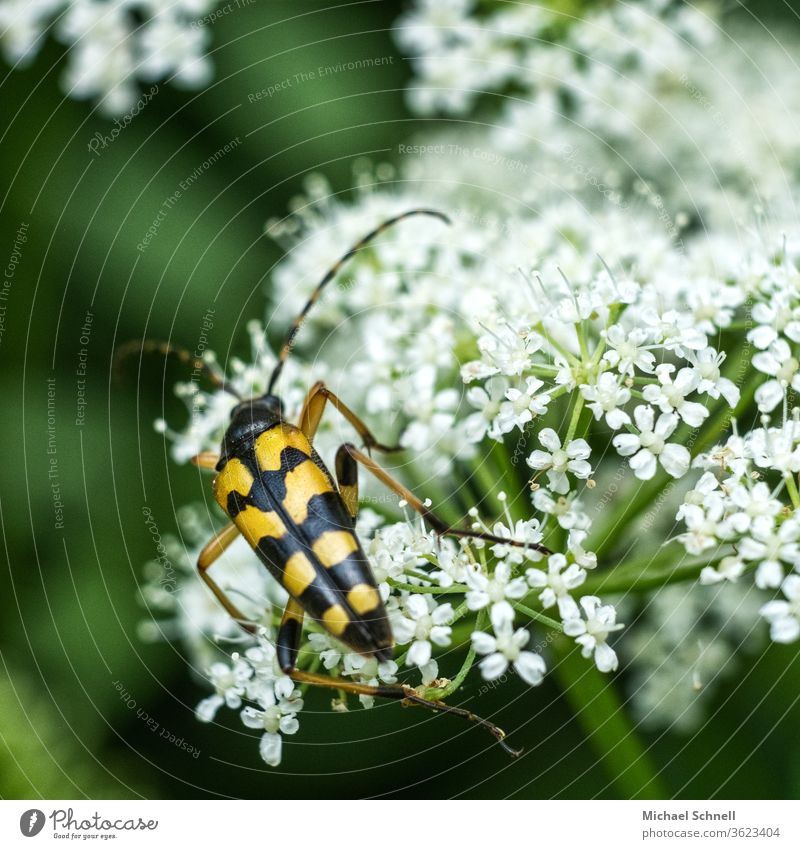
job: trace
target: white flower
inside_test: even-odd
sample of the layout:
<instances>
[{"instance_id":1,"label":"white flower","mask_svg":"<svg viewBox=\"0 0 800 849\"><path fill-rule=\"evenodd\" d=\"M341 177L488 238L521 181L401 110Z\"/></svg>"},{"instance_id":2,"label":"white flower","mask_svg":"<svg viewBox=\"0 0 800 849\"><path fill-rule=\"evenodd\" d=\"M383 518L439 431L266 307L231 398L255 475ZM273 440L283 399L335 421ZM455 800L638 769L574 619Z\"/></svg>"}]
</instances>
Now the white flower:
<instances>
[{"instance_id":1,"label":"white flower","mask_svg":"<svg viewBox=\"0 0 800 849\"><path fill-rule=\"evenodd\" d=\"M252 675L247 685L247 698L251 700L260 700L265 691L274 692L281 697L287 697L294 690L294 685L291 679L280 669L277 658L277 652L275 646L267 640L261 637L257 646L246 649L245 658L252 670Z\"/></svg>"},{"instance_id":2,"label":"white flower","mask_svg":"<svg viewBox=\"0 0 800 849\"><path fill-rule=\"evenodd\" d=\"M496 536L517 542L525 543L526 546L531 546L541 543L543 536L540 523L537 519L520 520L512 524L509 517L507 525L502 522L495 522L491 532ZM525 560L539 560L542 556L540 552L535 549L523 546L501 543L497 543L491 546L491 550L495 557L502 559L513 565L519 565Z\"/></svg>"},{"instance_id":3,"label":"white flower","mask_svg":"<svg viewBox=\"0 0 800 849\"><path fill-rule=\"evenodd\" d=\"M693 364L692 368L697 384L697 391L716 399L722 396L731 407L736 407L740 399L740 390L732 381L721 376L720 366L726 357L724 352L717 352L712 346L698 352L687 351L687 359Z\"/></svg>"},{"instance_id":4,"label":"white flower","mask_svg":"<svg viewBox=\"0 0 800 849\"><path fill-rule=\"evenodd\" d=\"M519 376L531 366L533 354L542 347L543 341L540 335L528 329L521 328L517 330L507 323L494 328L492 332L481 336L478 340L478 346L484 357L490 360L499 370L503 374L509 376Z\"/></svg>"},{"instance_id":5,"label":"white flower","mask_svg":"<svg viewBox=\"0 0 800 849\"><path fill-rule=\"evenodd\" d=\"M534 415L544 415L551 398L545 393L538 393L539 389L544 385L542 381L534 377L527 377L525 385L525 390L521 390L513 387L506 390L505 396L508 400L501 404L495 425L495 430L498 435L508 433L516 427L523 431L526 424L533 420Z\"/></svg>"},{"instance_id":6,"label":"white flower","mask_svg":"<svg viewBox=\"0 0 800 849\"><path fill-rule=\"evenodd\" d=\"M468 362L461 367L460 373L464 383L470 383L476 380L485 379L497 374L499 369L480 360Z\"/></svg>"},{"instance_id":7,"label":"white flower","mask_svg":"<svg viewBox=\"0 0 800 849\"><path fill-rule=\"evenodd\" d=\"M535 450L527 459L527 465L536 470L547 470L550 489L559 494L565 494L570 490L566 472L569 472L578 478L585 479L591 475L592 469L587 459L591 453L590 445L583 439L574 439L563 449L561 440L552 428L544 428L538 435L539 442L549 451Z\"/></svg>"},{"instance_id":8,"label":"white flower","mask_svg":"<svg viewBox=\"0 0 800 849\"><path fill-rule=\"evenodd\" d=\"M352 676L361 682L373 686L378 686L382 684L395 684L397 680L396 675L399 667L394 660L379 662L373 657L368 658L351 652L345 655L343 674L346 678ZM365 708L373 708L375 697L359 693L359 700Z\"/></svg>"},{"instance_id":9,"label":"white flower","mask_svg":"<svg viewBox=\"0 0 800 849\"><path fill-rule=\"evenodd\" d=\"M727 556L722 559L716 567L707 566L702 569L700 576L700 583L704 585L716 584L725 581L735 583L744 571L745 565L739 557L731 556Z\"/></svg>"},{"instance_id":10,"label":"white flower","mask_svg":"<svg viewBox=\"0 0 800 849\"><path fill-rule=\"evenodd\" d=\"M395 639L401 645L411 642L406 659L406 666L415 665L425 672L431 670L432 646L446 647L450 644L452 630L449 624L453 616L453 610L450 603L437 605L430 595L412 594L404 602L404 612L396 610L392 622Z\"/></svg>"},{"instance_id":11,"label":"white flower","mask_svg":"<svg viewBox=\"0 0 800 849\"><path fill-rule=\"evenodd\" d=\"M783 475L800 473L800 445L798 445L798 427L794 421L789 420L780 428L759 428L752 431L747 435L746 448L756 466L780 472Z\"/></svg>"},{"instance_id":12,"label":"white flower","mask_svg":"<svg viewBox=\"0 0 800 849\"><path fill-rule=\"evenodd\" d=\"M241 714L242 723L247 727L264 731L259 748L262 759L270 766L277 766L281 763L282 747L281 734L294 735L300 727L296 714L303 708L303 702L298 691L294 691L289 698L276 699L274 694L266 693L260 701L262 709L257 709L251 706L245 707Z\"/></svg>"},{"instance_id":13,"label":"white flower","mask_svg":"<svg viewBox=\"0 0 800 849\"><path fill-rule=\"evenodd\" d=\"M593 413L596 420L600 420L605 415L606 422L613 430L617 430L624 425L630 423L630 416L624 410L618 409L630 401L632 392L626 387L621 385L611 373L605 371L597 380L595 384L583 384L580 388L585 399L589 402L587 406Z\"/></svg>"},{"instance_id":14,"label":"white flower","mask_svg":"<svg viewBox=\"0 0 800 849\"><path fill-rule=\"evenodd\" d=\"M680 516L683 520L687 528L687 533L680 535L679 539L689 553L695 555L700 555L706 550L717 546L721 535L720 522L723 514L724 504L720 499L711 503L707 509L694 504L683 504Z\"/></svg>"},{"instance_id":15,"label":"white flower","mask_svg":"<svg viewBox=\"0 0 800 849\"><path fill-rule=\"evenodd\" d=\"M774 378L757 387L755 398L761 411L770 412L782 401L789 386L795 391L800 390L800 364L796 358L792 356L790 347L784 339L778 338L770 346L768 350L756 353L751 360L754 368Z\"/></svg>"},{"instance_id":16,"label":"white flower","mask_svg":"<svg viewBox=\"0 0 800 849\"><path fill-rule=\"evenodd\" d=\"M741 484L735 485L728 490L728 508L729 512L724 523L731 528L732 532L742 534L747 532L754 521L761 517L776 517L782 509L780 501L773 497L770 487L763 481L759 481L754 484L748 486Z\"/></svg>"},{"instance_id":17,"label":"white flower","mask_svg":"<svg viewBox=\"0 0 800 849\"><path fill-rule=\"evenodd\" d=\"M743 538L739 545L739 553L742 559L749 561L759 561L755 578L756 585L760 588L779 587L784 577L782 562L800 566L800 547L797 542L800 537L800 522L793 518L787 519L776 529L774 520L770 517L763 516L753 521L749 536Z\"/></svg>"},{"instance_id":18,"label":"white flower","mask_svg":"<svg viewBox=\"0 0 800 849\"><path fill-rule=\"evenodd\" d=\"M785 578L780 587L786 600L775 600L768 602L761 608L760 613L770 624L770 635L772 640L779 643L788 643L795 642L800 636L800 575L792 574Z\"/></svg>"},{"instance_id":19,"label":"white flower","mask_svg":"<svg viewBox=\"0 0 800 849\"><path fill-rule=\"evenodd\" d=\"M587 658L593 655L596 666L602 673L616 670L618 666L618 659L616 654L606 641L609 635L615 631L622 629L623 625L616 623L616 609L611 605L602 605L599 598L592 596L585 596L580 599L580 604L583 609L585 619L579 615L564 621L564 633L575 638L576 643L582 646L582 655Z\"/></svg>"},{"instance_id":20,"label":"white flower","mask_svg":"<svg viewBox=\"0 0 800 849\"><path fill-rule=\"evenodd\" d=\"M644 309L641 315L641 320L650 327L656 342L664 346L667 350L682 354L692 350L698 351L708 347L707 335L694 325L693 315L674 310L668 310L660 314L652 309Z\"/></svg>"},{"instance_id":21,"label":"white flower","mask_svg":"<svg viewBox=\"0 0 800 849\"><path fill-rule=\"evenodd\" d=\"M642 480L651 479L656 473L656 459L671 476L678 478L682 476L688 471L691 457L685 446L665 442L667 438L674 432L678 424L677 416L670 413L663 413L654 425L655 414L652 407L640 405L634 409L634 419L639 430L638 434L621 434L613 437L613 444L621 456L630 457L629 463L636 477Z\"/></svg>"},{"instance_id":22,"label":"white flower","mask_svg":"<svg viewBox=\"0 0 800 849\"><path fill-rule=\"evenodd\" d=\"M605 332L606 341L609 349L603 354L603 359L611 365L616 367L621 374L633 377L637 368L643 372L652 373L655 365L655 355L644 345L650 337L647 331L642 328L635 328L627 330L620 325L616 324L607 328Z\"/></svg>"},{"instance_id":23,"label":"white flower","mask_svg":"<svg viewBox=\"0 0 800 849\"><path fill-rule=\"evenodd\" d=\"M480 442L486 434L492 422L496 419L501 408L501 400L504 395L505 380L492 380L487 383L485 387L474 386L469 389L466 394L467 401L478 411L467 417L464 423L465 434L470 442Z\"/></svg>"},{"instance_id":24,"label":"white flower","mask_svg":"<svg viewBox=\"0 0 800 849\"><path fill-rule=\"evenodd\" d=\"M794 342L800 341L800 309L796 306L792 306L790 299L791 288L769 292L769 302L760 301L753 306L751 319L759 325L748 332L748 338L756 347L763 350L769 347L779 338L778 334L781 333Z\"/></svg>"},{"instance_id":25,"label":"white flower","mask_svg":"<svg viewBox=\"0 0 800 849\"><path fill-rule=\"evenodd\" d=\"M543 590L538 596L545 610L557 604L559 609L559 614L563 620L578 618L580 614L576 603L569 593L585 582L586 572L578 564L574 563L568 565L566 557L561 553L548 556L548 572L538 569L530 568L525 572L531 588Z\"/></svg>"},{"instance_id":26,"label":"white flower","mask_svg":"<svg viewBox=\"0 0 800 849\"><path fill-rule=\"evenodd\" d=\"M14 60L30 61L41 46L52 22L55 35L68 46L67 63L62 83L68 95L78 98L94 98L108 115L120 115L128 110L141 109L147 100L137 102L137 80L150 81L170 76L183 86L196 87L208 81L210 68L205 52L209 36L208 28L191 26L196 16L202 16L213 4L208 0L175 0L163 6L144 0L122 0L102 3L91 0L5 0L0 5L0 30L4 52Z\"/></svg>"},{"instance_id":27,"label":"white flower","mask_svg":"<svg viewBox=\"0 0 800 849\"><path fill-rule=\"evenodd\" d=\"M216 691L214 695L202 700L196 707L195 714L200 721L211 722L214 718L219 708L224 704L233 709L237 709L241 705L248 681L252 673L252 668L240 658L235 657L231 665L221 662L213 663L208 671L209 679Z\"/></svg>"},{"instance_id":28,"label":"white flower","mask_svg":"<svg viewBox=\"0 0 800 849\"><path fill-rule=\"evenodd\" d=\"M536 509L555 517L560 527L569 530L574 528L579 529L588 528L590 521L588 515L583 511L581 500L573 493L569 493L555 497L545 488L540 488L533 492L533 504Z\"/></svg>"},{"instance_id":29,"label":"white flower","mask_svg":"<svg viewBox=\"0 0 800 849\"><path fill-rule=\"evenodd\" d=\"M698 378L692 368L684 368L679 371L673 382L672 373L676 370L673 365L664 363L656 367L656 375L661 385L657 386L652 384L645 386L643 393L645 400L659 407L663 413L670 413L674 412L690 425L697 428L708 415L708 410L700 403L687 401L686 396L695 391L698 384Z\"/></svg>"},{"instance_id":30,"label":"white flower","mask_svg":"<svg viewBox=\"0 0 800 849\"><path fill-rule=\"evenodd\" d=\"M511 567L506 561L499 562L490 577L471 567L466 571L465 580L470 589L466 594L465 600L470 610L480 610L491 604L493 608L498 605L509 605L507 599L517 600L523 598L528 589L524 577L511 578Z\"/></svg>"},{"instance_id":31,"label":"white flower","mask_svg":"<svg viewBox=\"0 0 800 849\"><path fill-rule=\"evenodd\" d=\"M506 611L493 610L491 615L494 635L478 631L471 633L472 645L477 653L484 656L479 665L484 680L494 680L502 676L511 664L523 681L532 686L540 684L546 670L545 662L539 654L525 650L530 640L529 632L524 629L513 630L513 610L510 618Z\"/></svg>"}]
</instances>

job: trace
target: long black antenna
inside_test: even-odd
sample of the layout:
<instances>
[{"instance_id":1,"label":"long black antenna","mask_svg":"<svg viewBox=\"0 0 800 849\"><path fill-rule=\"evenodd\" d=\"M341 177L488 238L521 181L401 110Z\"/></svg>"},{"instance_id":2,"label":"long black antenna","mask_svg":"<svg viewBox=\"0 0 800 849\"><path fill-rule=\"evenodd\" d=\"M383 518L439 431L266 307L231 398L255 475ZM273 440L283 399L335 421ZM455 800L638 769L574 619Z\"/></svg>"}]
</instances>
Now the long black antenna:
<instances>
[{"instance_id":1,"label":"long black antenna","mask_svg":"<svg viewBox=\"0 0 800 849\"><path fill-rule=\"evenodd\" d=\"M115 352L114 361L114 370L119 374L123 362L131 356L155 353L165 357L172 356L177 358L180 362L191 365L194 371L205 375L214 386L228 393L241 400L240 394L225 382L224 375L204 359L193 354L186 349L161 340L145 339L130 341L118 347Z\"/></svg>"},{"instance_id":2,"label":"long black antenna","mask_svg":"<svg viewBox=\"0 0 800 849\"><path fill-rule=\"evenodd\" d=\"M268 384L267 394L272 394L273 389L281 373L284 364L290 355L296 336L309 312L318 299L323 289L337 274L344 263L385 230L403 219L416 215L428 215L439 219L450 225L450 219L442 213L431 209L420 208L407 211L385 221L350 248L326 273L314 290L303 308L293 322L278 356L278 362L273 371Z\"/></svg>"}]
</instances>

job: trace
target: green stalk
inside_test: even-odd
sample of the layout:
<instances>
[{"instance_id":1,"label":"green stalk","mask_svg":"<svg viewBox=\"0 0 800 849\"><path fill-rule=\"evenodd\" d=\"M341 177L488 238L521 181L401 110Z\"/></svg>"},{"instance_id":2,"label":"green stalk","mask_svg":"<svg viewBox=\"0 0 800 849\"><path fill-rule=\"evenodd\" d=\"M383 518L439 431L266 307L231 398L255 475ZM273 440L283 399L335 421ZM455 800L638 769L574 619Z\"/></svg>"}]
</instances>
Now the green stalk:
<instances>
[{"instance_id":1,"label":"green stalk","mask_svg":"<svg viewBox=\"0 0 800 849\"><path fill-rule=\"evenodd\" d=\"M562 444L565 446L574 438L578 425L581 413L582 413L584 404L584 396L578 391L575 401L570 422L566 436Z\"/></svg>"},{"instance_id":2,"label":"green stalk","mask_svg":"<svg viewBox=\"0 0 800 849\"><path fill-rule=\"evenodd\" d=\"M524 615L542 624L551 629L563 633L563 624L527 606L521 602L513 602L513 607Z\"/></svg>"},{"instance_id":3,"label":"green stalk","mask_svg":"<svg viewBox=\"0 0 800 849\"><path fill-rule=\"evenodd\" d=\"M667 799L669 794L659 778L645 748L627 714L625 706L617 694L614 681L598 671L591 662L583 658L577 648L566 639L560 638L553 642L553 651L557 659L552 671L561 686L564 697L571 707L578 722L603 763L619 797L627 799Z\"/></svg>"},{"instance_id":4,"label":"green stalk","mask_svg":"<svg viewBox=\"0 0 800 849\"><path fill-rule=\"evenodd\" d=\"M591 575L581 587L581 592L586 595L640 593L646 592L680 582L697 580L705 567L715 565L732 552L728 552L713 558L654 569L643 571L626 566L622 569ZM680 554L676 554L674 558L679 559Z\"/></svg>"},{"instance_id":5,"label":"green stalk","mask_svg":"<svg viewBox=\"0 0 800 849\"><path fill-rule=\"evenodd\" d=\"M800 508L800 496L794 477L791 473L787 473L784 477L786 483L787 491L790 497L793 507L796 509Z\"/></svg>"},{"instance_id":6,"label":"green stalk","mask_svg":"<svg viewBox=\"0 0 800 849\"><path fill-rule=\"evenodd\" d=\"M423 586L408 584L388 577L387 582L391 587L412 593L429 594L442 594L465 593L469 591L469 587L462 585L453 585L449 587L433 586Z\"/></svg>"},{"instance_id":7,"label":"green stalk","mask_svg":"<svg viewBox=\"0 0 800 849\"><path fill-rule=\"evenodd\" d=\"M476 655L474 647L470 645L463 663L457 675L443 688L434 688L426 690L424 697L431 700L438 700L445 699L454 692L459 689L473 665ZM479 611L474 630L482 630L486 622L486 609Z\"/></svg>"}]
</instances>

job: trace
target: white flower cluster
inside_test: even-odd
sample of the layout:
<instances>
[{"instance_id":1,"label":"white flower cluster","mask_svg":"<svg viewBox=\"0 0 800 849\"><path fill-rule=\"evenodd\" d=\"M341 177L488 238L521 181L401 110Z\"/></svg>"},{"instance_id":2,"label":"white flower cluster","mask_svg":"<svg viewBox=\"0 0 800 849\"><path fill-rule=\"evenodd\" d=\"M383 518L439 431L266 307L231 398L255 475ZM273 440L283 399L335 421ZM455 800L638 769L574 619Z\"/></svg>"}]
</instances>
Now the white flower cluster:
<instances>
[{"instance_id":1,"label":"white flower cluster","mask_svg":"<svg viewBox=\"0 0 800 849\"><path fill-rule=\"evenodd\" d=\"M112 116L122 114L137 102L139 83L167 79L187 88L196 88L208 82L211 74L210 62L204 53L208 42L207 29L190 24L214 6L213 0L170 0L166 3L139 0L0 0L0 46L9 62L26 64L33 60L50 31L69 48L67 66L62 81L65 93L71 97L96 100L104 112Z\"/></svg>"},{"instance_id":2,"label":"white flower cluster","mask_svg":"<svg viewBox=\"0 0 800 849\"><path fill-rule=\"evenodd\" d=\"M584 184L612 202L624 205L643 203L653 206L664 218L700 215L736 223L759 203L794 208L785 202L788 176L797 181L800 171L793 149L800 109L800 90L795 86L780 94L781 119L775 120L776 93L763 80L795 77L794 49L777 46L772 33L736 29L735 19L728 25L721 4L688 4L664 0L589 5L578 14L541 4L492 4L469 0L418 0L397 27L399 45L411 55L416 76L407 93L411 108L422 113L441 112L473 118L477 108L492 124L485 146L533 164L526 198L539 199L553 181L574 191Z\"/></svg>"},{"instance_id":3,"label":"white flower cluster","mask_svg":"<svg viewBox=\"0 0 800 849\"><path fill-rule=\"evenodd\" d=\"M705 567L700 576L702 583L735 582L747 571L754 571L755 585L761 589L780 589L784 599L767 602L760 612L770 622L772 639L778 642L793 642L800 638L798 595L800 581L800 521L794 511L800 506L796 478L800 470L800 410L795 410L794 415L779 426L771 427L765 416L763 426L740 436L736 434L707 454L698 457L698 464L707 469L680 508L677 516L687 527L680 539L688 552L698 555L713 551L714 564Z\"/></svg>"},{"instance_id":4,"label":"white flower cluster","mask_svg":"<svg viewBox=\"0 0 800 849\"><path fill-rule=\"evenodd\" d=\"M699 10L666 0L647 0L638 4L622 3L600 6L577 19L543 4L483 5L473 0L419 0L412 11L398 23L397 33L400 44L416 56L413 62L417 77L407 92L412 108L423 113L441 110L462 115L471 111L480 97L491 92L515 91L500 122L505 134L516 135L514 146L520 148L561 122L566 108L578 123L624 136L635 124L633 118L651 107L652 92L676 84L681 74L690 71L698 49L712 40L713 25Z\"/></svg>"},{"instance_id":5,"label":"white flower cluster","mask_svg":"<svg viewBox=\"0 0 800 849\"><path fill-rule=\"evenodd\" d=\"M603 579L626 574L625 553L636 545L640 560L677 551L669 565L695 581L657 592L636 627L625 656L640 687L639 713L657 716L656 700L672 705L669 692L689 690L738 648L737 640L720 637L722 601L741 612L737 633L746 634L754 595L776 641L800 639L800 494L800 415L789 413L799 384L800 294L797 240L777 239L762 226L755 249L746 253L737 231L688 229L679 243L673 219L633 204L634 186L618 186L628 202L591 203L550 193L534 206L475 191L468 160L454 156L445 169L408 159L398 167L361 168L353 198L338 200L322 177L311 178L288 219L267 228L288 251L271 280L270 325L250 324L251 357L226 363L227 381L244 397L262 392L276 359L264 332L279 340L325 269L379 222L412 208L433 207L451 215L453 226L417 216L386 232L349 261L309 315L278 387L292 421L310 384L322 378L388 443L397 439L406 450L399 475L455 518L470 516L474 527L525 546L441 539L416 516L403 515L384 499L359 515L358 532L373 567L398 646L395 660L381 664L354 654L311 622L305 627L299 662L363 683L410 682L440 694L462 683L473 657L484 679L494 682L511 671L533 686L546 674L550 641L570 638L601 672L616 671L620 611L615 599L601 598ZM418 107L463 111L476 103L474 89L529 88L518 109L549 110L549 144L574 144L573 126L553 105L564 96L599 139L615 140L664 94L696 104L694 44L706 44L709 33L697 8L672 3L614 4L569 25L537 5L504 6L487 14L466 0L420 3L402 25L404 43L417 45L423 82L411 96ZM210 673L215 693L198 711L206 719L222 704L243 712L244 723L265 730L262 754L269 764L280 758L280 735L297 731L298 694L274 665L274 637L282 596L270 577L264 587L226 583L255 603L248 611L264 628L258 640ZM177 461L217 448L235 400L230 394L180 385L192 417L183 433L168 431ZM681 592L686 616L707 604L716 637L681 644L682 626L657 641L659 602ZM691 485L678 514L680 535L625 519L627 509L664 501L668 517ZM751 404L782 420L725 438L733 409ZM324 419L316 444L325 459L353 432L332 414ZM509 114L483 139L484 149L521 135ZM607 499L594 489L614 475L627 476L627 499ZM657 138L667 158L683 156L683 141L671 130ZM737 185L743 209L755 202L735 165L725 187ZM716 115L701 105L697 132L714 134ZM529 139L514 150L531 167L540 149ZM698 678L685 675L687 658L694 658ZM752 569L756 588L736 580ZM234 636L209 623L202 632ZM483 521L497 504L503 517ZM545 557L533 547L544 544L555 553ZM627 80L620 95L610 81Z\"/></svg>"},{"instance_id":6,"label":"white flower cluster","mask_svg":"<svg viewBox=\"0 0 800 849\"><path fill-rule=\"evenodd\" d=\"M283 735L294 735L299 729L298 713L303 709L303 701L292 680L282 673L278 667L274 644L261 637L257 643L246 650L243 655L234 652L229 663L219 661L209 666L208 677L216 692L200 702L196 709L196 717L203 722L212 722L219 708L224 705L235 710L242 708L240 716L244 726L262 732L259 749L263 760L272 767L281 763ZM243 707L245 701L250 703Z\"/></svg>"}]
</instances>

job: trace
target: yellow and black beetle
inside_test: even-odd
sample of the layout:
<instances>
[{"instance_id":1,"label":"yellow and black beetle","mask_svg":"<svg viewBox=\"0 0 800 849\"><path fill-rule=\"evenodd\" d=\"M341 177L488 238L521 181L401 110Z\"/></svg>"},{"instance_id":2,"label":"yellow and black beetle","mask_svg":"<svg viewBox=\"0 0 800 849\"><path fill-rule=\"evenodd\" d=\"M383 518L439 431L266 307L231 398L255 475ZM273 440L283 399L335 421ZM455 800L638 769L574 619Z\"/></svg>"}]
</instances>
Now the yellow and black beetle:
<instances>
[{"instance_id":1,"label":"yellow and black beetle","mask_svg":"<svg viewBox=\"0 0 800 849\"><path fill-rule=\"evenodd\" d=\"M304 615L360 655L385 660L392 658L393 639L391 627L368 561L354 530L358 504L358 465L363 466L418 511L438 534L479 538L490 542L523 545L491 534L448 526L428 510L424 503L372 459L369 451L393 452L401 448L380 443L356 414L320 382L314 385L306 397L297 426L286 422L282 403L274 389L303 321L323 290L345 262L388 227L412 215L427 215L448 222L447 216L431 209L414 209L387 220L347 251L322 279L290 328L264 396L241 400L234 408L219 454L203 452L192 460L199 467L216 471L214 496L231 521L203 549L197 562L200 575L223 606L244 629L254 634L259 628L242 614L208 572L220 555L241 533L273 576L290 596L278 631L277 652L279 665L293 680L364 695L398 699L438 711L452 713L483 725L502 743L505 735L500 728L468 711L425 698L408 685L372 686L295 669ZM347 442L337 452L334 479L312 445L326 404L331 403L357 431L367 454ZM119 353L155 351L175 355L206 373L216 385L239 397L210 364L170 344L146 340L122 347ZM544 546L530 545L544 554L550 553Z\"/></svg>"}]
</instances>

